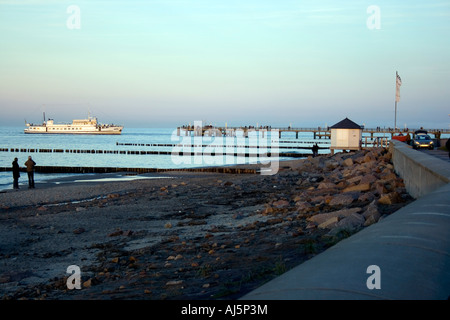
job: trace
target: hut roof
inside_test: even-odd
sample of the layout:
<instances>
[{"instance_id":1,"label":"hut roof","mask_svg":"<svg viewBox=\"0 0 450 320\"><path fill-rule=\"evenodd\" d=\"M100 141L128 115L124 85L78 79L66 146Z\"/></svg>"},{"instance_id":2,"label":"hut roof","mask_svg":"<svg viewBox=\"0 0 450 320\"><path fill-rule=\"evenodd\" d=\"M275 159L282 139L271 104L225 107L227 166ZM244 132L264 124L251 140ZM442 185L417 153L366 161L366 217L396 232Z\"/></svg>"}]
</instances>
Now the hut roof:
<instances>
[{"instance_id":1,"label":"hut roof","mask_svg":"<svg viewBox=\"0 0 450 320\"><path fill-rule=\"evenodd\" d=\"M347 118L345 118L345 119L341 121L330 127L330 128L335 129L362 129L360 125L359 125Z\"/></svg>"}]
</instances>

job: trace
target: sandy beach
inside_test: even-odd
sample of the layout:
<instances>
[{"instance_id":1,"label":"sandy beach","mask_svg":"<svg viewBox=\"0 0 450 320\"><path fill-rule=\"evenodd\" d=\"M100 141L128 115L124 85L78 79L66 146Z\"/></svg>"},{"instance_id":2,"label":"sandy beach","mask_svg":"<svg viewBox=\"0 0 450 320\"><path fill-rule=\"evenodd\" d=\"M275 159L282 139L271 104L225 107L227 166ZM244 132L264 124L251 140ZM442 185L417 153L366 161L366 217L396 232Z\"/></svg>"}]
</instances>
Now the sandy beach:
<instances>
[{"instance_id":1,"label":"sandy beach","mask_svg":"<svg viewBox=\"0 0 450 320\"><path fill-rule=\"evenodd\" d=\"M282 162L278 173L270 177L257 174L227 174L192 172L174 172L140 175L112 174L90 175L37 184L35 189L9 190L0 194L0 295L3 299L84 300L89 299L148 299L152 300L173 299L235 299L326 249L353 233L369 226L414 200L406 192L402 180L394 174L389 154L385 149L375 149ZM80 266L82 288L69 290L67 286L67 268L72 265Z\"/></svg>"}]
</instances>

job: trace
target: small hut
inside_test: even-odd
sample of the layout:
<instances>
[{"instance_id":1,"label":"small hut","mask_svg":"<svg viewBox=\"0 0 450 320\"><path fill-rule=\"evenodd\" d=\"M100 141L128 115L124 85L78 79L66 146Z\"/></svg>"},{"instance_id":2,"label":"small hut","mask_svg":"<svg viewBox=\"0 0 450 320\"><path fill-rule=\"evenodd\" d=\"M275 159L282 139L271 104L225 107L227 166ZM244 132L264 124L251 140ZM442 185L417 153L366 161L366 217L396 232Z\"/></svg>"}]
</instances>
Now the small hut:
<instances>
[{"instance_id":1,"label":"small hut","mask_svg":"<svg viewBox=\"0 0 450 320\"><path fill-rule=\"evenodd\" d=\"M331 143L330 150L333 155L335 150L361 150L362 127L349 119L345 117L345 119L341 121L330 127L331 131Z\"/></svg>"}]
</instances>

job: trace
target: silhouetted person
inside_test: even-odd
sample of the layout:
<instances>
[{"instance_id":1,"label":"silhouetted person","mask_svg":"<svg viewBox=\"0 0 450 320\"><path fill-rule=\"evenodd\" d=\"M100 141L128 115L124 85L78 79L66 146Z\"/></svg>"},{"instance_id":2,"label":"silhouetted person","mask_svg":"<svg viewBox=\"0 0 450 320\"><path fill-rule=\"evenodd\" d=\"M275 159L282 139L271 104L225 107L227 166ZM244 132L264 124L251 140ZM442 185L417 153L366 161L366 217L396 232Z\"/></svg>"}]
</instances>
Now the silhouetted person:
<instances>
[{"instance_id":1,"label":"silhouetted person","mask_svg":"<svg viewBox=\"0 0 450 320\"><path fill-rule=\"evenodd\" d=\"M28 180L29 184L29 188L34 188L34 168L36 164L32 159L32 158L30 155L25 163L26 168L27 167Z\"/></svg>"},{"instance_id":2,"label":"silhouetted person","mask_svg":"<svg viewBox=\"0 0 450 320\"><path fill-rule=\"evenodd\" d=\"M450 137L448 140L447 138L446 147L449 153L449 159L450 157Z\"/></svg>"},{"instance_id":3,"label":"silhouetted person","mask_svg":"<svg viewBox=\"0 0 450 320\"><path fill-rule=\"evenodd\" d=\"M314 144L312 148L313 157L315 157L319 154L318 153L319 148L316 142L315 146Z\"/></svg>"},{"instance_id":4,"label":"silhouetted person","mask_svg":"<svg viewBox=\"0 0 450 320\"><path fill-rule=\"evenodd\" d=\"M18 158L16 157L12 163L13 181L13 188L15 189L19 189L18 181L20 176L20 168L18 164Z\"/></svg>"}]
</instances>

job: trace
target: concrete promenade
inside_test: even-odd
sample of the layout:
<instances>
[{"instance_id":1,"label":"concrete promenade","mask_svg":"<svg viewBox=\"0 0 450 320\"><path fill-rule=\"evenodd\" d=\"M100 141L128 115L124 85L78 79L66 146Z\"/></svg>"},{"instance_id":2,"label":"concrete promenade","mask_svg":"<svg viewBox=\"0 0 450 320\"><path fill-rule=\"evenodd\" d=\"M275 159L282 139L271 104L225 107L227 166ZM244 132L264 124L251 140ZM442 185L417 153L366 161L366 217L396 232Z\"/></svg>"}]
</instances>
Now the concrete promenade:
<instances>
[{"instance_id":1,"label":"concrete promenade","mask_svg":"<svg viewBox=\"0 0 450 320\"><path fill-rule=\"evenodd\" d=\"M420 170L427 172L443 183L432 182L433 187L427 186L417 200L375 224L340 242L331 248L244 296L242 300L326 300L347 299L364 300L368 299L421 300L447 300L450 296L450 183L444 181L450 181L450 163L419 151L403 149L406 145L393 143L393 158L413 166L408 169L410 174L408 179L414 179ZM431 170L424 170L423 162L435 164ZM414 162L405 162L404 156L415 158ZM426 178L422 174L423 181L432 181Z\"/></svg>"}]
</instances>

